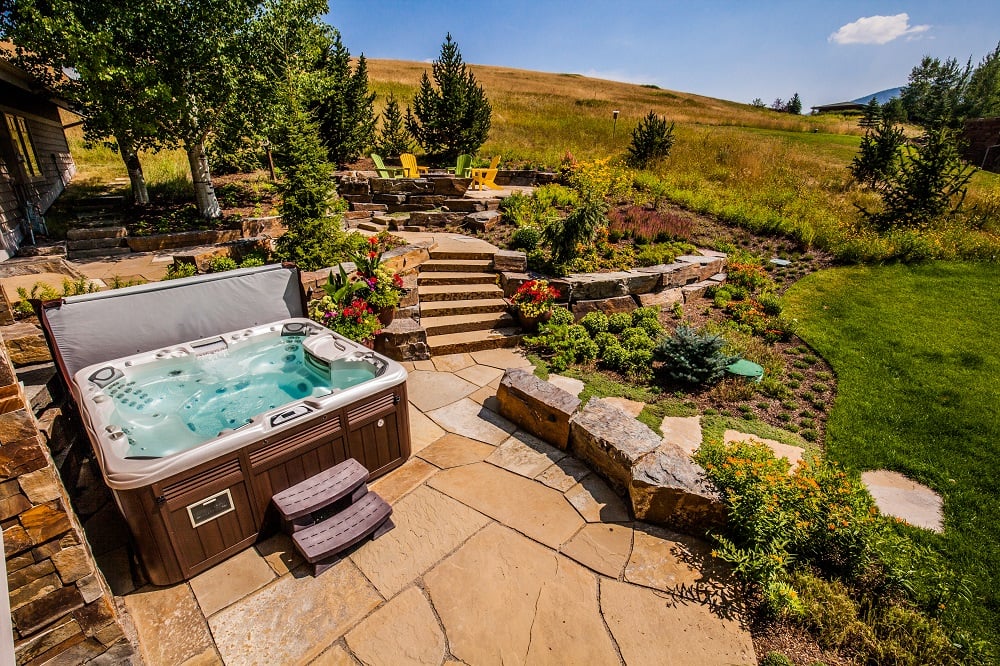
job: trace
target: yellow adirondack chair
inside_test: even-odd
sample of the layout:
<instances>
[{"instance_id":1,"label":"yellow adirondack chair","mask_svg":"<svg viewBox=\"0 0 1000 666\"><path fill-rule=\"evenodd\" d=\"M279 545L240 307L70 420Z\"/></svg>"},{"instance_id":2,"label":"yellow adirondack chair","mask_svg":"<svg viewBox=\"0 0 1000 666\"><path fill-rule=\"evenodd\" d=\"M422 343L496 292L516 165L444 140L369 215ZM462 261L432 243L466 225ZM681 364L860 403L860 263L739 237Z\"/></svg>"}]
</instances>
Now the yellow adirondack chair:
<instances>
[{"instance_id":1,"label":"yellow adirondack chair","mask_svg":"<svg viewBox=\"0 0 1000 666\"><path fill-rule=\"evenodd\" d=\"M426 173L429 169L426 167L417 166L415 155L408 153L402 153L400 156L400 160L404 170L404 176L408 178L418 178L421 173Z\"/></svg>"},{"instance_id":2,"label":"yellow adirondack chair","mask_svg":"<svg viewBox=\"0 0 1000 666\"><path fill-rule=\"evenodd\" d=\"M495 183L495 179L497 175L500 156L493 156L489 168L473 168L470 173L472 180L469 188L475 190L492 189L504 189Z\"/></svg>"}]
</instances>

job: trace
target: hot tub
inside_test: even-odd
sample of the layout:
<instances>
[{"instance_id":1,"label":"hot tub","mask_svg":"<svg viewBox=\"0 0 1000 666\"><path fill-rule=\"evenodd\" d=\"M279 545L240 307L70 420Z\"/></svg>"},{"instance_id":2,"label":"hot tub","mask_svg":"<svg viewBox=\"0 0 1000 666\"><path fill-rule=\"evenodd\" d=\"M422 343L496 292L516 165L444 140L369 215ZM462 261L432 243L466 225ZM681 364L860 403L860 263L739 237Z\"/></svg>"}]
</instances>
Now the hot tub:
<instances>
[{"instance_id":1,"label":"hot tub","mask_svg":"<svg viewBox=\"0 0 1000 666\"><path fill-rule=\"evenodd\" d=\"M133 339L124 323L87 347L88 328L130 309L129 302L154 310L157 304L188 300L193 288L203 294L230 290L232 285L200 278L196 281L126 289L121 296L104 294L66 299L43 312L42 320L61 371L66 376L103 475L131 531L139 557L151 581L161 586L190 578L250 545L278 527L270 502L272 495L349 458L355 458L376 477L402 464L410 454L405 368L300 316L291 316L189 340L151 347ZM297 270L276 278L274 269L245 272L238 284L280 293L285 280L299 289ZM196 331L218 330L219 321L247 321L249 306L202 323L192 312L182 320ZM286 310L293 315L300 309L295 296L275 307L273 298L254 305L256 313ZM142 351L105 360L111 352L134 346ZM155 329L161 341L177 339L176 334Z\"/></svg>"}]
</instances>

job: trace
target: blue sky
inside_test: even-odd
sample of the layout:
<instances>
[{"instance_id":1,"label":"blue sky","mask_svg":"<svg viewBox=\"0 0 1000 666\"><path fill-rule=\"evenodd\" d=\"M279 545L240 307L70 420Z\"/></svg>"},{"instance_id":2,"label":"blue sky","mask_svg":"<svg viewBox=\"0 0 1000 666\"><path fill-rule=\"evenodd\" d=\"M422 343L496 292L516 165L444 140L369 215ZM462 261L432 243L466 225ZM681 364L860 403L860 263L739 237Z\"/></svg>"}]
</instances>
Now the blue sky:
<instances>
[{"instance_id":1,"label":"blue sky","mask_svg":"<svg viewBox=\"0 0 1000 666\"><path fill-rule=\"evenodd\" d=\"M563 0L447 1L331 0L328 21L339 29L352 54L364 53L367 57L427 61L436 58L445 35L449 30L458 43L466 62L551 72L572 73L638 83L744 102L760 97L769 105L777 96L786 99L798 91L805 107L850 99L906 83L908 74L924 54L977 62L1000 42L1000 1L922 0L909 2L688 0L683 2Z\"/></svg>"}]
</instances>

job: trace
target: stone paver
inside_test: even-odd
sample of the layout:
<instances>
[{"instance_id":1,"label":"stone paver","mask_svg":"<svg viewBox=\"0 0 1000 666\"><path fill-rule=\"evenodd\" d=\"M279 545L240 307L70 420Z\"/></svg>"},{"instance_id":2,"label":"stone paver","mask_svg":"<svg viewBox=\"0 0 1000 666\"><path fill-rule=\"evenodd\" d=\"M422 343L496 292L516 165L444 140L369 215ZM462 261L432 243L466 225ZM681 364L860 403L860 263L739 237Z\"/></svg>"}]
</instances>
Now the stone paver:
<instances>
[{"instance_id":1,"label":"stone paver","mask_svg":"<svg viewBox=\"0 0 1000 666\"><path fill-rule=\"evenodd\" d=\"M486 406L493 411L498 412L499 408L498 404L496 401L496 389L488 385L481 388L469 395L469 398L482 405Z\"/></svg>"},{"instance_id":2,"label":"stone paver","mask_svg":"<svg viewBox=\"0 0 1000 666\"><path fill-rule=\"evenodd\" d=\"M426 446L437 440L445 434L444 430L425 415L411 403L409 407L410 436L411 440L411 453L418 453Z\"/></svg>"},{"instance_id":3,"label":"stone paver","mask_svg":"<svg viewBox=\"0 0 1000 666\"><path fill-rule=\"evenodd\" d=\"M493 445L498 445L505 440L516 428L513 424L492 411L468 398L465 398L426 413L432 420L447 431L458 434Z\"/></svg>"},{"instance_id":4,"label":"stone paver","mask_svg":"<svg viewBox=\"0 0 1000 666\"><path fill-rule=\"evenodd\" d=\"M717 609L715 613L705 605L675 598L666 594L612 580L601 579L601 609L626 664L656 664L672 666L716 666L720 664L756 664L757 660L750 635L730 613L728 608Z\"/></svg>"},{"instance_id":5,"label":"stone paver","mask_svg":"<svg viewBox=\"0 0 1000 666\"><path fill-rule=\"evenodd\" d=\"M418 360L413 362L414 370L417 371L437 371L432 361L428 359L429 360Z\"/></svg>"},{"instance_id":6,"label":"stone paver","mask_svg":"<svg viewBox=\"0 0 1000 666\"><path fill-rule=\"evenodd\" d=\"M631 527L615 524L589 523L560 549L562 553L593 570L606 576L617 579L622 573L629 559L632 548L633 531Z\"/></svg>"},{"instance_id":7,"label":"stone paver","mask_svg":"<svg viewBox=\"0 0 1000 666\"><path fill-rule=\"evenodd\" d=\"M489 366L476 364L458 371L454 374L480 387L484 387L497 380L502 377L504 371L500 369Z\"/></svg>"},{"instance_id":8,"label":"stone paver","mask_svg":"<svg viewBox=\"0 0 1000 666\"><path fill-rule=\"evenodd\" d=\"M429 603L418 588L411 587L399 594L364 620L347 634L346 641L353 653L365 664L381 664L397 666L436 666L442 662L446 650L445 638Z\"/></svg>"},{"instance_id":9,"label":"stone paver","mask_svg":"<svg viewBox=\"0 0 1000 666\"><path fill-rule=\"evenodd\" d=\"M422 484L425 480L438 471L436 467L429 464L420 458L416 457L410 459L391 473L383 476L370 484L370 488L377 493L387 502L392 504Z\"/></svg>"},{"instance_id":10,"label":"stone paver","mask_svg":"<svg viewBox=\"0 0 1000 666\"><path fill-rule=\"evenodd\" d=\"M409 401L421 411L426 412L448 405L476 391L480 387L450 373L432 372L418 370L409 374L407 382L407 390Z\"/></svg>"},{"instance_id":11,"label":"stone paver","mask_svg":"<svg viewBox=\"0 0 1000 666\"><path fill-rule=\"evenodd\" d=\"M357 666L358 662L342 647L338 645L334 645L310 663L310 666Z\"/></svg>"},{"instance_id":12,"label":"stone paver","mask_svg":"<svg viewBox=\"0 0 1000 666\"><path fill-rule=\"evenodd\" d=\"M874 470L862 473L862 480L875 500L876 504L881 512L904 520L912 525L937 532L943 532L943 509L941 497L930 488L914 481L897 472L885 470Z\"/></svg>"},{"instance_id":13,"label":"stone paver","mask_svg":"<svg viewBox=\"0 0 1000 666\"><path fill-rule=\"evenodd\" d=\"M645 403L640 402L620 397L608 397L603 400L612 405L617 407L634 418L637 417L645 406Z\"/></svg>"},{"instance_id":14,"label":"stone paver","mask_svg":"<svg viewBox=\"0 0 1000 666\"><path fill-rule=\"evenodd\" d=\"M264 541L259 543L255 547L272 569L279 575L284 575L301 565L304 561L295 548L290 537L283 533L279 533Z\"/></svg>"},{"instance_id":15,"label":"stone paver","mask_svg":"<svg viewBox=\"0 0 1000 666\"><path fill-rule=\"evenodd\" d=\"M441 493L424 486L411 493L394 505L392 519L397 527L380 538L369 542L349 556L387 599L410 584L444 556L489 522L485 516Z\"/></svg>"},{"instance_id":16,"label":"stone paver","mask_svg":"<svg viewBox=\"0 0 1000 666\"><path fill-rule=\"evenodd\" d=\"M630 520L629 512L621 498L601 479L595 475L588 475L566 492L566 498L587 522L624 522Z\"/></svg>"},{"instance_id":17,"label":"stone paver","mask_svg":"<svg viewBox=\"0 0 1000 666\"><path fill-rule=\"evenodd\" d=\"M635 523L632 550L624 575L625 581L664 591L676 591L679 587L697 584L702 589L722 588L724 572L723 564L711 558L709 544L694 537L682 535L660 527L639 523Z\"/></svg>"},{"instance_id":18,"label":"stone paver","mask_svg":"<svg viewBox=\"0 0 1000 666\"><path fill-rule=\"evenodd\" d=\"M566 492L590 473L590 469L582 462L572 456L567 456L536 476L535 480L562 492Z\"/></svg>"},{"instance_id":19,"label":"stone paver","mask_svg":"<svg viewBox=\"0 0 1000 666\"><path fill-rule=\"evenodd\" d=\"M478 364L490 366L504 370L508 368L533 368L531 362L525 357L523 353L509 349L493 349L473 352L470 354Z\"/></svg>"},{"instance_id":20,"label":"stone paver","mask_svg":"<svg viewBox=\"0 0 1000 666\"><path fill-rule=\"evenodd\" d=\"M438 467L444 469L466 465L484 460L495 450L493 446L452 433L447 433L432 444L421 451L420 457Z\"/></svg>"},{"instance_id":21,"label":"stone paver","mask_svg":"<svg viewBox=\"0 0 1000 666\"><path fill-rule=\"evenodd\" d=\"M690 417L664 417L661 423L660 429L663 435L663 440L674 444L689 455L693 455L702 442L702 436L700 416Z\"/></svg>"},{"instance_id":22,"label":"stone paver","mask_svg":"<svg viewBox=\"0 0 1000 666\"><path fill-rule=\"evenodd\" d=\"M255 549L251 548L243 551L190 580L190 584L203 613L208 616L255 591L274 579L275 573L266 560Z\"/></svg>"},{"instance_id":23,"label":"stone paver","mask_svg":"<svg viewBox=\"0 0 1000 666\"><path fill-rule=\"evenodd\" d=\"M463 467L441 471L428 481L428 485L506 525L552 548L557 548L579 530L585 522L559 492L487 463L476 463Z\"/></svg>"},{"instance_id":24,"label":"stone paver","mask_svg":"<svg viewBox=\"0 0 1000 666\"><path fill-rule=\"evenodd\" d=\"M584 568L504 527L494 524L483 530L425 576L428 591L447 633L452 653L466 664L619 664L617 655L599 616L596 578Z\"/></svg>"},{"instance_id":25,"label":"stone paver","mask_svg":"<svg viewBox=\"0 0 1000 666\"><path fill-rule=\"evenodd\" d=\"M584 382L578 379L563 376L551 373L546 381L553 385L566 391L577 398L584 388Z\"/></svg>"},{"instance_id":26,"label":"stone paver","mask_svg":"<svg viewBox=\"0 0 1000 666\"><path fill-rule=\"evenodd\" d=\"M777 458L786 458L791 464L791 468L794 469L802 459L804 451L802 447L787 445L775 440L763 438L758 436L727 429L724 433L724 442L727 444L734 442L753 440L764 444L769 447Z\"/></svg>"},{"instance_id":27,"label":"stone paver","mask_svg":"<svg viewBox=\"0 0 1000 666\"><path fill-rule=\"evenodd\" d=\"M528 478L533 478L567 456L567 453L552 446L528 433L519 430L498 446L494 452L488 457L487 461L502 468Z\"/></svg>"},{"instance_id":28,"label":"stone paver","mask_svg":"<svg viewBox=\"0 0 1000 666\"><path fill-rule=\"evenodd\" d=\"M172 587L160 588L147 587L124 598L125 605L142 640L140 646L144 663L150 666L174 666L191 661L210 663L216 657L211 634L189 586L184 583Z\"/></svg>"},{"instance_id":29,"label":"stone paver","mask_svg":"<svg viewBox=\"0 0 1000 666\"><path fill-rule=\"evenodd\" d=\"M432 357L431 361L438 372L455 372L476 364L473 358L467 353L459 353Z\"/></svg>"},{"instance_id":30,"label":"stone paver","mask_svg":"<svg viewBox=\"0 0 1000 666\"><path fill-rule=\"evenodd\" d=\"M208 620L218 649L226 663L266 666L277 664L305 663L318 655L382 602L378 593L349 559L344 559L318 577L313 577L308 569L300 569L255 593L246 599L221 611Z\"/></svg>"}]
</instances>

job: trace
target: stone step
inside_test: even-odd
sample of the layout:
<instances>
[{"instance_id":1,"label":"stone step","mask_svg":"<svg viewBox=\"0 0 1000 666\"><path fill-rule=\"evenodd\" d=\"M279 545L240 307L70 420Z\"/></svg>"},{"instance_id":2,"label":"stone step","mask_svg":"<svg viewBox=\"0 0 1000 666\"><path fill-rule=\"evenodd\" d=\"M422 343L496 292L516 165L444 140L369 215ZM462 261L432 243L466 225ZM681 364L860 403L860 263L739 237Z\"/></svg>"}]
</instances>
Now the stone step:
<instances>
[{"instance_id":1,"label":"stone step","mask_svg":"<svg viewBox=\"0 0 1000 666\"><path fill-rule=\"evenodd\" d=\"M502 313L508 309L508 302L501 298L491 298L487 299L429 302L421 302L420 307L420 313L422 324L428 326L430 318L464 315Z\"/></svg>"},{"instance_id":2,"label":"stone step","mask_svg":"<svg viewBox=\"0 0 1000 666\"><path fill-rule=\"evenodd\" d=\"M119 216L109 215L102 215L100 216L91 216L84 218L77 219L72 223L74 228L82 228L89 229L121 226L123 223L123 218Z\"/></svg>"},{"instance_id":3,"label":"stone step","mask_svg":"<svg viewBox=\"0 0 1000 666\"><path fill-rule=\"evenodd\" d=\"M505 312L491 312L487 313L460 314L423 318L421 323L427 332L428 336L442 335L475 331L481 331L496 328L509 328L515 326L513 317Z\"/></svg>"},{"instance_id":4,"label":"stone step","mask_svg":"<svg viewBox=\"0 0 1000 666\"><path fill-rule=\"evenodd\" d=\"M124 238L116 236L109 236L105 237L99 237L83 238L67 241L67 250L71 253L81 250L90 250L104 248L111 248L120 247L125 244Z\"/></svg>"},{"instance_id":5,"label":"stone step","mask_svg":"<svg viewBox=\"0 0 1000 666\"><path fill-rule=\"evenodd\" d=\"M492 261L494 253L486 251L479 252L473 251L464 251L442 250L433 249L429 252L431 260L488 260Z\"/></svg>"},{"instance_id":6,"label":"stone step","mask_svg":"<svg viewBox=\"0 0 1000 666\"><path fill-rule=\"evenodd\" d=\"M67 232L67 239L70 241L101 238L122 238L128 235L125 226L103 226L101 227L86 227L70 229Z\"/></svg>"},{"instance_id":7,"label":"stone step","mask_svg":"<svg viewBox=\"0 0 1000 666\"><path fill-rule=\"evenodd\" d=\"M360 229L375 232L380 232L386 230L385 226L375 223L371 221L363 221L357 223L357 228Z\"/></svg>"},{"instance_id":8,"label":"stone step","mask_svg":"<svg viewBox=\"0 0 1000 666\"><path fill-rule=\"evenodd\" d=\"M419 275L417 279L418 285L463 285L496 284L497 274L490 272L450 272L438 271Z\"/></svg>"},{"instance_id":9,"label":"stone step","mask_svg":"<svg viewBox=\"0 0 1000 666\"><path fill-rule=\"evenodd\" d=\"M460 301L464 300L495 299L503 298L503 290L498 286L491 284L475 284L471 285L424 285L418 286L418 294L421 302Z\"/></svg>"},{"instance_id":10,"label":"stone step","mask_svg":"<svg viewBox=\"0 0 1000 666\"><path fill-rule=\"evenodd\" d=\"M427 343L432 356L461 353L466 353L491 349L514 347L518 345L522 337L520 328L513 328L491 329L487 331L478 330L467 332L428 336Z\"/></svg>"},{"instance_id":11,"label":"stone step","mask_svg":"<svg viewBox=\"0 0 1000 666\"><path fill-rule=\"evenodd\" d=\"M437 259L431 259L420 264L419 269L421 273L428 272L489 272L492 268L493 264L492 259L453 259L449 260Z\"/></svg>"},{"instance_id":12,"label":"stone step","mask_svg":"<svg viewBox=\"0 0 1000 666\"><path fill-rule=\"evenodd\" d=\"M115 247L113 248L105 248L91 249L72 251L68 253L67 258L71 260L80 259L86 259L98 257L103 257L116 256L131 253L130 247Z\"/></svg>"}]
</instances>

